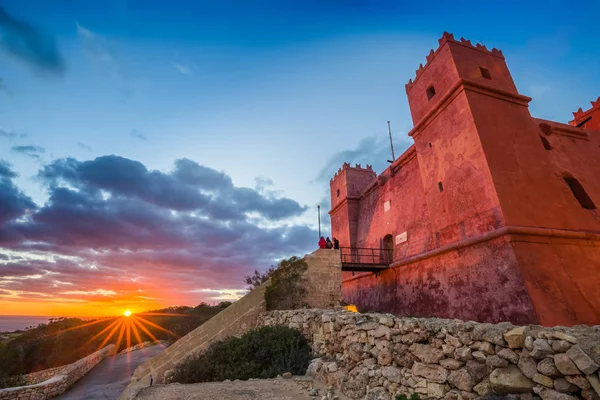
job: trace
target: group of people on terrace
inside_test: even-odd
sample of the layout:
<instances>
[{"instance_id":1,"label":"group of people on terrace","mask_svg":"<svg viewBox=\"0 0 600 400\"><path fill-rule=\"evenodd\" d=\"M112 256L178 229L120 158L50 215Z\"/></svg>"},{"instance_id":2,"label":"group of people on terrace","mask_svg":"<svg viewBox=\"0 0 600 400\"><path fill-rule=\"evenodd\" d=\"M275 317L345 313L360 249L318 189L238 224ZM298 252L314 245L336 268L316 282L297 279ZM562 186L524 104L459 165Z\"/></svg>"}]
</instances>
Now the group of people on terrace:
<instances>
[{"instance_id":1,"label":"group of people on terrace","mask_svg":"<svg viewBox=\"0 0 600 400\"><path fill-rule=\"evenodd\" d=\"M333 242L331 241L329 237L325 238L321 236L318 244L320 249L339 249L339 241L335 238L333 238Z\"/></svg>"}]
</instances>

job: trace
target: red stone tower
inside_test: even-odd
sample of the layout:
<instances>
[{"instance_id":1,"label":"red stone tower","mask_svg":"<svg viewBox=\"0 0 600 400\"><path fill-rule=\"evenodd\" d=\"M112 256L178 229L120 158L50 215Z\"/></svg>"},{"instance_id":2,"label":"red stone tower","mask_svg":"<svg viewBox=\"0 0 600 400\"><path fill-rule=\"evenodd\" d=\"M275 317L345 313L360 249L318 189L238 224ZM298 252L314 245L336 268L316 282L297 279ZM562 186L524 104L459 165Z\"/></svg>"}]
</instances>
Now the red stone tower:
<instances>
[{"instance_id":1,"label":"red stone tower","mask_svg":"<svg viewBox=\"0 0 600 400\"><path fill-rule=\"evenodd\" d=\"M501 51L455 38L444 32L437 50L433 50L406 86L414 127L409 134L416 142L377 178L372 171L344 167L331 182L332 210L332 230L344 246L379 247L383 238L393 238L394 261L391 269L379 275L366 274L346 279L343 286L345 300L358 305L359 309L387 311L401 314L463 318L481 321L554 324L600 323L600 213L596 207L600 202L600 134L592 131L599 105L597 101L589 111L577 111L571 125L533 118L528 109L529 98L518 92Z\"/></svg>"}]
</instances>

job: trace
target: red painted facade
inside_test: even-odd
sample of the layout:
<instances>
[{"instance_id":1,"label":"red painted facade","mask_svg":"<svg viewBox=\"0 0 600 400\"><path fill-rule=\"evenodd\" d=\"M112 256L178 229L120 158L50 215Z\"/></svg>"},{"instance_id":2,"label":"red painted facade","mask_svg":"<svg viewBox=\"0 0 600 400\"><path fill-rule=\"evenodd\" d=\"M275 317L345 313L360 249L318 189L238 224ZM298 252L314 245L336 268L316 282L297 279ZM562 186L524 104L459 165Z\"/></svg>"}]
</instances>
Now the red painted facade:
<instances>
[{"instance_id":1,"label":"red painted facade","mask_svg":"<svg viewBox=\"0 0 600 400\"><path fill-rule=\"evenodd\" d=\"M379 275L344 273L343 292L345 301L356 304L361 311L383 311L403 315L450 317L489 322L509 321L520 324L537 323L548 325L600 324L600 212L596 207L600 204L600 102L595 102L590 110L576 113L572 125L532 118L528 109L529 97L519 94L501 51L455 39L451 34L443 33L438 49L427 55L427 63L406 86L414 127L409 134L415 143L379 176L369 167L344 165L331 181L331 208L332 234L339 239L341 246L376 247L393 246L393 266ZM589 117L583 128L575 125Z\"/></svg>"}]
</instances>

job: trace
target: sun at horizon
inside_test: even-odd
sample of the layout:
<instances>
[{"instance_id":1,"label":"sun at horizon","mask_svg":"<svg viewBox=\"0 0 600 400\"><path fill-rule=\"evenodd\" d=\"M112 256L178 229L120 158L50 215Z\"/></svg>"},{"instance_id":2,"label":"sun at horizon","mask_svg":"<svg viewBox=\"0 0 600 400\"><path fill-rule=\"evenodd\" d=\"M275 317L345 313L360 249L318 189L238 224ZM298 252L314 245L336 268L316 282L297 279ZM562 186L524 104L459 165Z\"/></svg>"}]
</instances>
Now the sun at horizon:
<instances>
[{"instance_id":1,"label":"sun at horizon","mask_svg":"<svg viewBox=\"0 0 600 400\"><path fill-rule=\"evenodd\" d=\"M123 315L127 317L131 316L132 312L129 310L125 310L123 314L125 314Z\"/></svg>"}]
</instances>

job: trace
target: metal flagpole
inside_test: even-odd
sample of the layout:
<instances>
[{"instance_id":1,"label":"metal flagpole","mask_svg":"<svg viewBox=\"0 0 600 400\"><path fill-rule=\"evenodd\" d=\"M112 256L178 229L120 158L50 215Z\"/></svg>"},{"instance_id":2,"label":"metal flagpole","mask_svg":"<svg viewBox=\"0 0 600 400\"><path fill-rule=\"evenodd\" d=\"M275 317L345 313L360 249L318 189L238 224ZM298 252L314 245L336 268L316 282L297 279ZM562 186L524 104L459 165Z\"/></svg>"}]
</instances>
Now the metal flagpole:
<instances>
[{"instance_id":1,"label":"metal flagpole","mask_svg":"<svg viewBox=\"0 0 600 400\"><path fill-rule=\"evenodd\" d=\"M394 149L393 147L392 136L390 124L390 121L387 121L389 134L391 148L392 156L392 161L395 161Z\"/></svg>"},{"instance_id":2,"label":"metal flagpole","mask_svg":"<svg viewBox=\"0 0 600 400\"><path fill-rule=\"evenodd\" d=\"M319 240L321 236L320 216L320 205L317 206L318 210L318 223L319 229L318 227L319 231Z\"/></svg>"}]
</instances>

